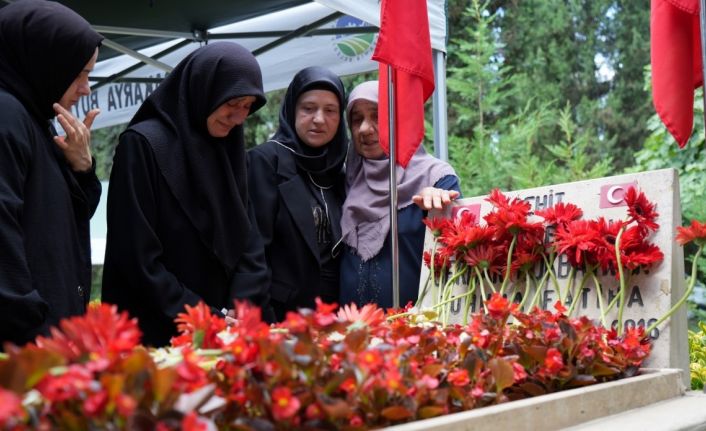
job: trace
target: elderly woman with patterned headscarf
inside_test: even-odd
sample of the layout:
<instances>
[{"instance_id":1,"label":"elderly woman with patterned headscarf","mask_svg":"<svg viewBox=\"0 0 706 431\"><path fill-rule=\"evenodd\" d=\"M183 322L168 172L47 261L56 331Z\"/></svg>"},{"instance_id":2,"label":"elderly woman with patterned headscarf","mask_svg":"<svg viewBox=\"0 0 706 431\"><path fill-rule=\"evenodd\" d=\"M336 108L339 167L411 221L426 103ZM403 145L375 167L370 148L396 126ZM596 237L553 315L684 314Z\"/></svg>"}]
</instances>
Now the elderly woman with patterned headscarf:
<instances>
[{"instance_id":1,"label":"elderly woman with patterned headscarf","mask_svg":"<svg viewBox=\"0 0 706 431\"><path fill-rule=\"evenodd\" d=\"M95 64L102 38L85 19L61 4L42 0L24 0L5 5L0 11L0 148L0 344L9 341L20 344L33 340L38 335L44 335L63 318L83 313L88 302L91 276L89 221L98 204L101 191L90 149L90 128L98 110L90 111L82 122L71 113L71 108L81 97L90 93L88 76ZM66 133L59 137L50 120L56 117Z\"/></svg>"},{"instance_id":2,"label":"elderly woman with patterned headscarf","mask_svg":"<svg viewBox=\"0 0 706 431\"><path fill-rule=\"evenodd\" d=\"M280 112L278 129L272 138L248 152L248 182L256 213L259 230L265 245L268 266L272 274L271 301L278 319L282 320L287 312L302 307L314 307L316 297L328 303L337 301L339 292L339 251L341 206L344 198L343 167L348 147L343 112L345 97L343 85L337 76L325 68L309 67L296 74L289 86Z\"/></svg>"},{"instance_id":3,"label":"elderly woman with patterned headscarf","mask_svg":"<svg viewBox=\"0 0 706 431\"><path fill-rule=\"evenodd\" d=\"M268 305L269 280L262 247L248 199L245 146L242 125L246 118L265 104L260 67L252 54L239 45L222 41L201 47L181 61L142 105L121 137L115 154L108 197L108 231L103 283L103 300L117 305L139 319L145 343L157 346L167 344L175 331L174 318L188 306L203 301L216 312L232 310L235 299L248 300L263 307L266 319L271 311Z\"/></svg>"},{"instance_id":4,"label":"elderly woman with patterned headscarf","mask_svg":"<svg viewBox=\"0 0 706 431\"><path fill-rule=\"evenodd\" d=\"M342 238L345 245L341 266L341 285L340 304L346 304L353 302L359 305L374 303L385 308L392 307L391 243L389 201L389 160L380 146L378 132L378 81L368 81L357 86L350 94L346 111L353 142L349 152L346 170L346 185L347 197L343 206L341 222ZM422 219L426 216L426 211L435 208L439 209L448 204L460 195L458 178L450 165L427 154L421 144L406 168L398 167L397 171L400 305L416 301L419 284L425 229Z\"/></svg>"}]
</instances>

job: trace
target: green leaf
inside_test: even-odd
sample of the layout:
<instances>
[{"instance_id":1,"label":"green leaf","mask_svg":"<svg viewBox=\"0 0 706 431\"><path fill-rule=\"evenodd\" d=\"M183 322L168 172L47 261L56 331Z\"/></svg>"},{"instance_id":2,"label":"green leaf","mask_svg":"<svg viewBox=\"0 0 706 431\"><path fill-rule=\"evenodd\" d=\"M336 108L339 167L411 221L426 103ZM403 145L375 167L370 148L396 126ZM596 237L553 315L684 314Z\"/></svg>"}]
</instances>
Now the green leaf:
<instances>
[{"instance_id":1,"label":"green leaf","mask_svg":"<svg viewBox=\"0 0 706 431\"><path fill-rule=\"evenodd\" d=\"M344 342L350 351L358 353L362 351L366 348L368 336L367 328L362 329L355 330L346 334Z\"/></svg>"},{"instance_id":2,"label":"green leaf","mask_svg":"<svg viewBox=\"0 0 706 431\"><path fill-rule=\"evenodd\" d=\"M419 419L425 419L439 416L445 414L445 410L443 407L435 406L424 406L419 409L418 414Z\"/></svg>"},{"instance_id":3,"label":"green leaf","mask_svg":"<svg viewBox=\"0 0 706 431\"><path fill-rule=\"evenodd\" d=\"M412 416L412 412L408 409L402 406L392 406L386 408L382 410L381 415L389 420L395 421L399 421L408 418Z\"/></svg>"},{"instance_id":4,"label":"green leaf","mask_svg":"<svg viewBox=\"0 0 706 431\"><path fill-rule=\"evenodd\" d=\"M583 374L575 375L571 380L567 382L567 387L574 387L585 386L593 384L598 383L597 379L593 375Z\"/></svg>"},{"instance_id":5,"label":"green leaf","mask_svg":"<svg viewBox=\"0 0 706 431\"><path fill-rule=\"evenodd\" d=\"M600 377L613 376L619 374L619 370L615 368L607 366L601 363L596 363L592 369L592 375L596 377Z\"/></svg>"},{"instance_id":6,"label":"green leaf","mask_svg":"<svg viewBox=\"0 0 706 431\"><path fill-rule=\"evenodd\" d=\"M203 330L201 329L197 329L194 333L192 339L193 348L196 349L200 349L203 345L205 334Z\"/></svg>"},{"instance_id":7,"label":"green leaf","mask_svg":"<svg viewBox=\"0 0 706 431\"><path fill-rule=\"evenodd\" d=\"M490 369L495 381L496 389L498 393L502 392L506 388L511 386L514 382L514 372L511 364L507 361L501 358L493 358L488 363L488 368Z\"/></svg>"},{"instance_id":8,"label":"green leaf","mask_svg":"<svg viewBox=\"0 0 706 431\"><path fill-rule=\"evenodd\" d=\"M517 386L528 394L532 396L537 396L546 394L547 392L546 388L535 383L531 382L526 382Z\"/></svg>"}]
</instances>

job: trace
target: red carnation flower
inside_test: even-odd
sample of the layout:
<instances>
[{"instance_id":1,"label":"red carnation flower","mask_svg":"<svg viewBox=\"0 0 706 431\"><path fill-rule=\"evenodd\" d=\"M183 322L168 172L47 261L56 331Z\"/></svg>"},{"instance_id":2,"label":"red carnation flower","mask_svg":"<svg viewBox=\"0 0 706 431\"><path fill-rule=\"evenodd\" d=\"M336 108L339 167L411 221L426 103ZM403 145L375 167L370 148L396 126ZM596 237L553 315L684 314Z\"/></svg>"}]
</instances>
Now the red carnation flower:
<instances>
[{"instance_id":1,"label":"red carnation flower","mask_svg":"<svg viewBox=\"0 0 706 431\"><path fill-rule=\"evenodd\" d=\"M544 218L545 222L550 225L557 225L566 224L574 220L576 220L582 217L583 213L581 209L575 205L570 203L559 202L552 207L535 211L535 214Z\"/></svg>"},{"instance_id":2,"label":"red carnation flower","mask_svg":"<svg viewBox=\"0 0 706 431\"><path fill-rule=\"evenodd\" d=\"M41 336L37 338L36 343L39 347L58 354L71 361L79 361L90 356L103 358L109 355L118 355L131 352L140 342L141 335L136 319L130 319L126 312L118 313L117 306L106 304L90 305L85 315L68 318L61 321L58 328L51 328L51 337L46 338Z\"/></svg>"},{"instance_id":3,"label":"red carnation flower","mask_svg":"<svg viewBox=\"0 0 706 431\"><path fill-rule=\"evenodd\" d=\"M644 243L636 247L624 251L621 257L622 264L627 268L633 270L639 267L649 267L662 261L664 256L660 249L656 245L648 243Z\"/></svg>"},{"instance_id":4,"label":"red carnation flower","mask_svg":"<svg viewBox=\"0 0 706 431\"><path fill-rule=\"evenodd\" d=\"M468 372L466 369L457 369L449 373L447 378L448 382L455 386L465 386L469 384L470 380Z\"/></svg>"},{"instance_id":5,"label":"red carnation flower","mask_svg":"<svg viewBox=\"0 0 706 431\"><path fill-rule=\"evenodd\" d=\"M495 292L491 297L486 303L486 307L490 316L496 319L500 320L504 319L512 313L516 308L518 304L512 304L508 299L504 297L499 293Z\"/></svg>"},{"instance_id":6,"label":"red carnation flower","mask_svg":"<svg viewBox=\"0 0 706 431\"><path fill-rule=\"evenodd\" d=\"M19 420L24 420L26 413L22 406L22 402L19 396L13 392L0 387L0 426L4 429L14 429L10 427L14 424L13 423Z\"/></svg>"},{"instance_id":7,"label":"red carnation flower","mask_svg":"<svg viewBox=\"0 0 706 431\"><path fill-rule=\"evenodd\" d=\"M272 413L275 420L286 420L292 418L298 411L301 405L301 403L297 397L293 395L289 388L280 386L275 388L272 392Z\"/></svg>"},{"instance_id":8,"label":"red carnation flower","mask_svg":"<svg viewBox=\"0 0 706 431\"><path fill-rule=\"evenodd\" d=\"M337 321L336 316L334 312L339 306L335 303L327 304L322 301L319 296L315 298L316 310L314 316L314 320L319 326L324 327L328 326Z\"/></svg>"},{"instance_id":9,"label":"red carnation flower","mask_svg":"<svg viewBox=\"0 0 706 431\"><path fill-rule=\"evenodd\" d=\"M217 335L226 328L225 320L219 316L213 314L210 307L201 301L195 306L185 305L186 312L179 313L175 321L177 325L177 329L182 335L171 339L172 346L179 346L186 345L195 348L219 348L223 346L223 342Z\"/></svg>"},{"instance_id":10,"label":"red carnation flower","mask_svg":"<svg viewBox=\"0 0 706 431\"><path fill-rule=\"evenodd\" d=\"M435 277L439 277L444 271L448 270L449 266L449 258L443 253L439 250L437 250L434 255L434 267ZM424 251L423 255L423 259L424 263L427 268L431 268L431 253L428 251Z\"/></svg>"},{"instance_id":11,"label":"red carnation flower","mask_svg":"<svg viewBox=\"0 0 706 431\"><path fill-rule=\"evenodd\" d=\"M351 323L362 323L370 327L376 327L385 322L385 312L374 304L367 304L359 309L355 303L349 305L345 305L338 310L337 317L340 321Z\"/></svg>"},{"instance_id":12,"label":"red carnation flower","mask_svg":"<svg viewBox=\"0 0 706 431\"><path fill-rule=\"evenodd\" d=\"M641 228L652 231L656 230L659 226L655 221L659 215L655 210L655 204L651 203L646 197L643 192L638 192L635 187L631 187L625 194L624 199L628 207L628 213L632 221L635 221Z\"/></svg>"},{"instance_id":13,"label":"red carnation flower","mask_svg":"<svg viewBox=\"0 0 706 431\"><path fill-rule=\"evenodd\" d=\"M208 431L208 424L200 419L196 412L192 411L185 415L182 420L181 427L181 431Z\"/></svg>"},{"instance_id":14,"label":"red carnation flower","mask_svg":"<svg viewBox=\"0 0 706 431\"><path fill-rule=\"evenodd\" d=\"M584 253L592 253L598 251L603 244L601 235L596 224L589 221L581 220L575 220L565 225L561 225L557 229L555 242L558 252L566 254L570 263L574 266L581 266L584 262ZM598 259L594 257L597 262Z\"/></svg>"},{"instance_id":15,"label":"red carnation flower","mask_svg":"<svg viewBox=\"0 0 706 431\"><path fill-rule=\"evenodd\" d=\"M452 221L448 218L438 218L424 218L423 220L424 224L428 227L434 237L439 237L444 232L452 226ZM470 215L475 218L471 213Z\"/></svg>"},{"instance_id":16,"label":"red carnation flower","mask_svg":"<svg viewBox=\"0 0 706 431\"><path fill-rule=\"evenodd\" d=\"M488 242L492 238L494 233L493 229L487 226L456 225L446 231L441 238L442 243L454 250L454 254L458 253L462 253L466 250L474 248L481 244Z\"/></svg>"},{"instance_id":17,"label":"red carnation flower","mask_svg":"<svg viewBox=\"0 0 706 431\"><path fill-rule=\"evenodd\" d=\"M520 364L516 362L512 362L513 374L513 382L515 383L519 383L525 380L528 376L526 371L524 367Z\"/></svg>"},{"instance_id":18,"label":"red carnation flower","mask_svg":"<svg viewBox=\"0 0 706 431\"><path fill-rule=\"evenodd\" d=\"M676 241L681 245L685 245L688 243L693 242L700 246L706 245L706 223L702 223L693 219L689 227L677 227Z\"/></svg>"},{"instance_id":19,"label":"red carnation flower","mask_svg":"<svg viewBox=\"0 0 706 431\"><path fill-rule=\"evenodd\" d=\"M383 357L379 351L375 350L364 350L357 355L357 362L361 367L366 369L371 372L375 372L381 368L383 364Z\"/></svg>"},{"instance_id":20,"label":"red carnation flower","mask_svg":"<svg viewBox=\"0 0 706 431\"><path fill-rule=\"evenodd\" d=\"M495 246L488 244L484 244L469 250L468 250L464 256L464 260L470 267L477 267L482 270L487 270L489 274L500 274L502 267L505 263L503 259L504 255L504 247L500 246Z\"/></svg>"},{"instance_id":21,"label":"red carnation flower","mask_svg":"<svg viewBox=\"0 0 706 431\"><path fill-rule=\"evenodd\" d=\"M509 200L498 188L494 188L485 200L491 203L494 207L499 208L503 208L507 209L509 206Z\"/></svg>"},{"instance_id":22,"label":"red carnation flower","mask_svg":"<svg viewBox=\"0 0 706 431\"><path fill-rule=\"evenodd\" d=\"M544 362L544 368L546 373L550 375L556 375L564 366L561 352L555 348L549 348L547 352Z\"/></svg>"}]
</instances>

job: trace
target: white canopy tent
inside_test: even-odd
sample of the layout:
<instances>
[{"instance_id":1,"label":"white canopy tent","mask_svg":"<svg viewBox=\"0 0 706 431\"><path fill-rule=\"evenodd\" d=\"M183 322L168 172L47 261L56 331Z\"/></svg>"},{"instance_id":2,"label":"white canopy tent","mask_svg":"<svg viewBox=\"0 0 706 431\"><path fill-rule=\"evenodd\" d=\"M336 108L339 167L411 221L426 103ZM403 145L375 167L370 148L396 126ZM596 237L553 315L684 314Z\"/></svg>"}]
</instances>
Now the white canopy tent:
<instances>
[{"instance_id":1,"label":"white canopy tent","mask_svg":"<svg viewBox=\"0 0 706 431\"><path fill-rule=\"evenodd\" d=\"M94 124L94 129L128 122L142 102L156 87L161 79L184 57L207 41L231 40L239 43L255 53L262 70L265 92L286 87L295 73L304 67L316 65L327 67L341 76L375 70L379 65L370 58L375 46L380 4L379 0L316 0L311 2L265 15L236 22L208 30L205 36L201 33L199 41L180 37L135 51L115 43L110 39L112 34L126 34L130 30L95 26L108 37L103 45L127 53L98 62L92 74L93 93L81 99L75 108L75 113L82 118L92 108L100 108L101 112ZM446 131L446 86L445 79L446 21L446 0L427 0L436 79L436 90L434 96L434 141L436 156L447 160ZM106 233L105 208L105 189L100 205L91 221L92 262L99 265L103 263Z\"/></svg>"},{"instance_id":2,"label":"white canopy tent","mask_svg":"<svg viewBox=\"0 0 706 431\"><path fill-rule=\"evenodd\" d=\"M310 3L212 29L207 32L206 41L227 40L236 41L255 53L263 73L265 92L286 87L294 74L304 67L315 65L325 66L341 76L375 70L378 64L370 59L375 46L376 36L374 32L379 24L379 2L375 0L363 0L354 3L342 0L318 0ZM75 108L76 114L82 117L88 110L98 107L102 112L94 123L95 129L127 122L142 102L158 83L181 59L204 43L177 38L151 46L136 52L117 45L110 40L110 33L104 45L129 53L98 62L91 76L100 80L93 81L94 92L89 96L82 98ZM445 52L446 36L445 0L429 0L431 34L433 48L440 53ZM155 55L174 47L178 47L157 59ZM283 38L276 36L262 37L263 34L288 34ZM117 82L103 84L111 79ZM124 75L126 69L134 69ZM361 29L357 34L354 29Z\"/></svg>"}]
</instances>

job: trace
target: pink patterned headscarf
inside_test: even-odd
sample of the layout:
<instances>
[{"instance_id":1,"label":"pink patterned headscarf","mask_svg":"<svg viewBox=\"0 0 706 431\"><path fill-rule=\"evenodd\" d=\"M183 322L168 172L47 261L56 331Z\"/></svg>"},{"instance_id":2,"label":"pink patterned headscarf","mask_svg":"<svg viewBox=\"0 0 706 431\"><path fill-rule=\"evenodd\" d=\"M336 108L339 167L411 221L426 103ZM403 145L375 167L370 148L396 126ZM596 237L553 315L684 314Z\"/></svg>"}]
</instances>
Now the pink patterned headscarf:
<instances>
[{"instance_id":1,"label":"pink patterned headscarf","mask_svg":"<svg viewBox=\"0 0 706 431\"><path fill-rule=\"evenodd\" d=\"M343 206L341 224L343 241L357 252L364 262L379 254L390 229L389 194L389 158L384 158L379 160L365 159L358 154L354 145L350 145L346 169L346 184L347 196ZM453 168L448 164L426 153L421 144L406 168L397 167L398 211L414 203L411 198L425 187L433 186L442 178L448 175L455 175ZM350 124L350 113L356 102L362 100L378 103L378 81L367 81L355 87L350 94L346 109L346 114Z\"/></svg>"}]
</instances>

